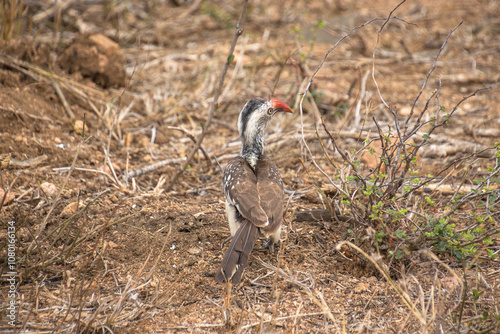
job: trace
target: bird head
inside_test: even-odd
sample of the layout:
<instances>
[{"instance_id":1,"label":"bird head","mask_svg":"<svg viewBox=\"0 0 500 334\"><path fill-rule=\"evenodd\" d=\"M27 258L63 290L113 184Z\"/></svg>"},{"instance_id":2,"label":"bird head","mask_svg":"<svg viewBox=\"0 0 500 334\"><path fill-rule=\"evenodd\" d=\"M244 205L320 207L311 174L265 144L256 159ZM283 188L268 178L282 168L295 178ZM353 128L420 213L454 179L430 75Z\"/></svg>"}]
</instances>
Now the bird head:
<instances>
[{"instance_id":1,"label":"bird head","mask_svg":"<svg viewBox=\"0 0 500 334\"><path fill-rule=\"evenodd\" d=\"M238 126L239 133L242 140L242 156L248 160L252 166L263 152L264 132L269 121L277 112L293 112L287 104L277 99L272 99L268 100L261 98L251 98L245 105L239 115Z\"/></svg>"}]
</instances>

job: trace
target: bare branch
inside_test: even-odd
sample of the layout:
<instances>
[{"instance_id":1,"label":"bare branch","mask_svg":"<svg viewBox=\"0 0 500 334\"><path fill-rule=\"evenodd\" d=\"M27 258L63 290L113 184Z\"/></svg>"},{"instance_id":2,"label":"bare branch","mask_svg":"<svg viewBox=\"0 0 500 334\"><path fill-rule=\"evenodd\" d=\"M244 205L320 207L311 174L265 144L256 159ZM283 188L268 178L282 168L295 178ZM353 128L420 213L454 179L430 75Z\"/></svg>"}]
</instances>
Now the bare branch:
<instances>
[{"instance_id":1,"label":"bare branch","mask_svg":"<svg viewBox=\"0 0 500 334\"><path fill-rule=\"evenodd\" d=\"M410 112L405 123L405 128L404 133L405 137L406 137L409 120L410 120L413 114L416 104L424 90L430 77L436 66L437 61L448 41L451 36L456 29L462 25L463 21L462 21L450 31L438 52L429 71L419 92L412 105L411 111ZM418 124L417 124L413 127L415 128Z\"/></svg>"}]
</instances>

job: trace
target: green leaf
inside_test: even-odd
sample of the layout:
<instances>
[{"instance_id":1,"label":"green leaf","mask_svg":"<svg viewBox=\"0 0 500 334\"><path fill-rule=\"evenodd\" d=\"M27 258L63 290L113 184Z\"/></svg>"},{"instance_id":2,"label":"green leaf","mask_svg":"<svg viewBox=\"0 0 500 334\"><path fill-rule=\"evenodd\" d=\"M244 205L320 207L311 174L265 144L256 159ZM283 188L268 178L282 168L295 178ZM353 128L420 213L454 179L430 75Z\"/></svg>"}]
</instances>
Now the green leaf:
<instances>
[{"instance_id":1,"label":"green leaf","mask_svg":"<svg viewBox=\"0 0 500 334\"><path fill-rule=\"evenodd\" d=\"M493 243L492 238L491 240L491 236L489 236L484 239L483 240L483 244L486 245L492 245Z\"/></svg>"},{"instance_id":2,"label":"green leaf","mask_svg":"<svg viewBox=\"0 0 500 334\"><path fill-rule=\"evenodd\" d=\"M227 62L230 63L234 60L234 55L232 54L228 56Z\"/></svg>"},{"instance_id":3,"label":"green leaf","mask_svg":"<svg viewBox=\"0 0 500 334\"><path fill-rule=\"evenodd\" d=\"M396 237L398 237L400 239L406 238L407 236L404 232L400 230L396 230L394 233Z\"/></svg>"},{"instance_id":4,"label":"green leaf","mask_svg":"<svg viewBox=\"0 0 500 334\"><path fill-rule=\"evenodd\" d=\"M477 289L473 289L473 296L474 300L477 300L479 298L480 294Z\"/></svg>"},{"instance_id":5,"label":"green leaf","mask_svg":"<svg viewBox=\"0 0 500 334\"><path fill-rule=\"evenodd\" d=\"M318 29L319 28L323 28L325 25L326 24L325 21L321 20L319 20L316 25Z\"/></svg>"},{"instance_id":6,"label":"green leaf","mask_svg":"<svg viewBox=\"0 0 500 334\"><path fill-rule=\"evenodd\" d=\"M497 255L497 254L490 249L486 249L487 253L488 253L488 257L493 260L496 259Z\"/></svg>"}]
</instances>

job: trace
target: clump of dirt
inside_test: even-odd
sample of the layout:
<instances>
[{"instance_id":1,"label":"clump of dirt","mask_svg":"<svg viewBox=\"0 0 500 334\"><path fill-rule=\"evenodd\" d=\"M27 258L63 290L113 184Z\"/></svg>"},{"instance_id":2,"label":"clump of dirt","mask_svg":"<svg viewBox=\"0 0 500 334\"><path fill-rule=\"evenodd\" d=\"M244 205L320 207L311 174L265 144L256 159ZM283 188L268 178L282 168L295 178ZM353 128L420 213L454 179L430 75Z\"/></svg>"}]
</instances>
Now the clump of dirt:
<instances>
[{"instance_id":1,"label":"clump of dirt","mask_svg":"<svg viewBox=\"0 0 500 334\"><path fill-rule=\"evenodd\" d=\"M102 34L78 34L73 41L60 55L58 61L58 65L69 73L81 73L84 77L88 77L99 85L105 88L113 87L115 88L124 86L126 81L126 75L124 67L124 58L122 53L118 44Z\"/></svg>"}]
</instances>

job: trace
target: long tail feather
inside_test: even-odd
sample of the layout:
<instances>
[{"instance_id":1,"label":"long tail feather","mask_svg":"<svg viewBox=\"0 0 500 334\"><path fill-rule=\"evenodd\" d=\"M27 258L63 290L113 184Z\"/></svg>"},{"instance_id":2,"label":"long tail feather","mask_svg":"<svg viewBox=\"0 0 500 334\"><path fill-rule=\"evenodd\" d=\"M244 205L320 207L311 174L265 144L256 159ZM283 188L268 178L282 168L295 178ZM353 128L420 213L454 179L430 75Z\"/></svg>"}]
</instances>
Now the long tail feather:
<instances>
[{"instance_id":1,"label":"long tail feather","mask_svg":"<svg viewBox=\"0 0 500 334\"><path fill-rule=\"evenodd\" d=\"M238 230L233 237L228 249L225 254L222 261L218 272L216 276L216 281L221 282L226 282L230 279L232 283L239 283L243 272L248 262L251 253L258 237L258 228L249 221L245 219Z\"/></svg>"}]
</instances>

